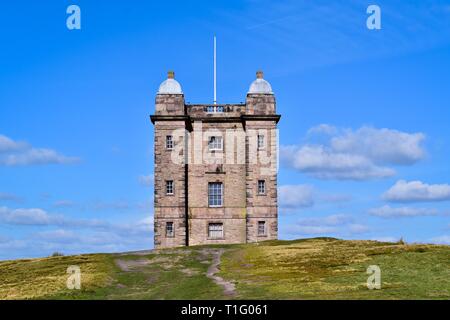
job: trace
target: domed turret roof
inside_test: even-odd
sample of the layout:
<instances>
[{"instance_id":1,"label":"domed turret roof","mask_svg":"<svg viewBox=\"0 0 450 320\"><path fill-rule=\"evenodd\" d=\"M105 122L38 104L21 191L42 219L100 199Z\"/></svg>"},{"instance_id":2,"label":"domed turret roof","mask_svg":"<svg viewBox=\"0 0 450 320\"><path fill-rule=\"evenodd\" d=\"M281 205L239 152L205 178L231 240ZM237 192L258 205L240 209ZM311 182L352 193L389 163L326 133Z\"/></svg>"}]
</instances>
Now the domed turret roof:
<instances>
[{"instance_id":1,"label":"domed turret roof","mask_svg":"<svg viewBox=\"0 0 450 320\"><path fill-rule=\"evenodd\" d=\"M161 83L159 87L158 94L183 94L181 87L181 86L178 81L177 82L174 78L174 72L169 70L168 75L168 79Z\"/></svg>"},{"instance_id":2,"label":"domed turret roof","mask_svg":"<svg viewBox=\"0 0 450 320\"><path fill-rule=\"evenodd\" d=\"M251 83L248 94L273 94L272 88L269 82L263 79L263 72L261 71L256 72L257 79Z\"/></svg>"}]
</instances>

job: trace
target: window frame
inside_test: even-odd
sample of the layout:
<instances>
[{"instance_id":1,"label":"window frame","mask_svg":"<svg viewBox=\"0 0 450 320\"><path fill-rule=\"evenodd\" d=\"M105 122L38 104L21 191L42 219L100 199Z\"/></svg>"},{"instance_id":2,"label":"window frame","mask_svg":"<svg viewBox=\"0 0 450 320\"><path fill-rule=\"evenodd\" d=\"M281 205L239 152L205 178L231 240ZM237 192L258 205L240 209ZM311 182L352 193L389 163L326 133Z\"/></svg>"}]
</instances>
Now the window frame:
<instances>
[{"instance_id":1,"label":"window frame","mask_svg":"<svg viewBox=\"0 0 450 320\"><path fill-rule=\"evenodd\" d=\"M174 222L172 221L166 221L165 231L166 237L167 238L173 238L175 237L175 233ZM168 232L169 226L170 224L171 226L171 233Z\"/></svg>"},{"instance_id":2,"label":"window frame","mask_svg":"<svg viewBox=\"0 0 450 320\"><path fill-rule=\"evenodd\" d=\"M258 220L257 227L257 236L267 236L267 234L266 221L261 221L263 220L259 221ZM263 233L260 233L260 228L261 224L263 228Z\"/></svg>"},{"instance_id":3,"label":"window frame","mask_svg":"<svg viewBox=\"0 0 450 320\"><path fill-rule=\"evenodd\" d=\"M166 150L173 150L174 148L174 144L173 135L166 135L166 140L165 142ZM170 147L169 145L170 142Z\"/></svg>"},{"instance_id":4,"label":"window frame","mask_svg":"<svg viewBox=\"0 0 450 320\"><path fill-rule=\"evenodd\" d=\"M221 136L209 136L208 139L208 150L211 151L223 151L223 137ZM219 138L220 140L220 147L217 147L217 142ZM212 139L213 139L214 137L215 141L212 145L211 140Z\"/></svg>"},{"instance_id":5,"label":"window frame","mask_svg":"<svg viewBox=\"0 0 450 320\"><path fill-rule=\"evenodd\" d=\"M175 189L174 191L175 187L174 180L165 180L166 184L165 185L165 194L171 196L175 194ZM170 183L171 185L171 190L172 192L170 193L168 192L169 186Z\"/></svg>"},{"instance_id":6,"label":"window frame","mask_svg":"<svg viewBox=\"0 0 450 320\"><path fill-rule=\"evenodd\" d=\"M224 106L220 105L210 105L206 107L206 112L209 113L224 113L225 111L225 110Z\"/></svg>"},{"instance_id":7,"label":"window frame","mask_svg":"<svg viewBox=\"0 0 450 320\"><path fill-rule=\"evenodd\" d=\"M221 240L225 239L224 230L224 226L223 222L208 222L207 228L208 238L210 240ZM220 226L220 231L219 229L215 230L211 230L211 226ZM218 236L212 236L211 232L216 232L220 235Z\"/></svg>"},{"instance_id":8,"label":"window frame","mask_svg":"<svg viewBox=\"0 0 450 320\"><path fill-rule=\"evenodd\" d=\"M266 180L261 179L257 181L257 189L258 195L266 195L267 193L267 191ZM261 192L260 183L262 183L263 189L264 189L263 192Z\"/></svg>"},{"instance_id":9,"label":"window frame","mask_svg":"<svg viewBox=\"0 0 450 320\"><path fill-rule=\"evenodd\" d=\"M223 200L224 189L223 182L208 182L208 207L214 208L218 208L223 207L224 199ZM210 188L214 185L220 185L220 195L215 194L211 194L210 191L215 191ZM215 200L220 199L220 204L212 204L210 203L215 203L214 199L212 202L212 197L218 197L220 196L220 198L216 198Z\"/></svg>"},{"instance_id":10,"label":"window frame","mask_svg":"<svg viewBox=\"0 0 450 320\"><path fill-rule=\"evenodd\" d=\"M261 134L258 134L257 137L257 148L258 150L262 150L266 148L266 144L265 135ZM262 145L260 145L260 142L262 141ZM262 140L260 140L261 137Z\"/></svg>"}]
</instances>

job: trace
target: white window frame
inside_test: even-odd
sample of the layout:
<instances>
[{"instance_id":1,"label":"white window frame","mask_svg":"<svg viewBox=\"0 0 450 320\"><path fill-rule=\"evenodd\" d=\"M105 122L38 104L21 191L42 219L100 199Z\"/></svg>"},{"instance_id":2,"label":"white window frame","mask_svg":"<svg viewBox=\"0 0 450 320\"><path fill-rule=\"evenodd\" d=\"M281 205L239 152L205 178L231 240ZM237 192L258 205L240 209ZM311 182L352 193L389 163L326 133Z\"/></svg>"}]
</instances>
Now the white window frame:
<instances>
[{"instance_id":1,"label":"white window frame","mask_svg":"<svg viewBox=\"0 0 450 320\"><path fill-rule=\"evenodd\" d=\"M173 136L171 135L166 135L166 149L168 150L172 150L174 147L174 143Z\"/></svg>"},{"instance_id":2,"label":"white window frame","mask_svg":"<svg viewBox=\"0 0 450 320\"><path fill-rule=\"evenodd\" d=\"M209 182L208 185L208 206L211 207L223 207L223 183L221 182ZM211 191L216 191L218 190L214 190L214 185L219 186L220 184L220 194L211 194Z\"/></svg>"},{"instance_id":3,"label":"white window frame","mask_svg":"<svg viewBox=\"0 0 450 320\"><path fill-rule=\"evenodd\" d=\"M257 230L258 236L264 236L268 235L266 233L266 221L258 221ZM263 229L261 234L261 231L261 225Z\"/></svg>"},{"instance_id":4,"label":"white window frame","mask_svg":"<svg viewBox=\"0 0 450 320\"><path fill-rule=\"evenodd\" d=\"M267 190L266 189L266 181L264 180L258 180L257 184L258 194L261 195L265 195Z\"/></svg>"},{"instance_id":5,"label":"white window frame","mask_svg":"<svg viewBox=\"0 0 450 320\"><path fill-rule=\"evenodd\" d=\"M266 149L264 148L266 147L265 140L265 136L261 134L258 134L257 136L257 140L258 150Z\"/></svg>"},{"instance_id":6,"label":"white window frame","mask_svg":"<svg viewBox=\"0 0 450 320\"><path fill-rule=\"evenodd\" d=\"M166 186L165 184L166 191L166 195L174 195L174 181L172 180L166 180ZM168 191L172 190L171 191L171 192Z\"/></svg>"},{"instance_id":7,"label":"white window frame","mask_svg":"<svg viewBox=\"0 0 450 320\"><path fill-rule=\"evenodd\" d=\"M223 149L223 137L221 136L209 136L208 139L208 145L209 151L222 151ZM214 139L214 142L212 142L212 139Z\"/></svg>"},{"instance_id":8,"label":"white window frame","mask_svg":"<svg viewBox=\"0 0 450 320\"><path fill-rule=\"evenodd\" d=\"M167 221L166 224L165 228L166 236L167 238L171 238L175 237L174 221ZM168 227L171 226L171 228ZM171 229L170 231L168 230Z\"/></svg>"},{"instance_id":9,"label":"white window frame","mask_svg":"<svg viewBox=\"0 0 450 320\"><path fill-rule=\"evenodd\" d=\"M209 224L208 222L208 239L224 239L224 230L223 223L214 222L210 222Z\"/></svg>"},{"instance_id":10,"label":"white window frame","mask_svg":"<svg viewBox=\"0 0 450 320\"><path fill-rule=\"evenodd\" d=\"M207 113L223 113L224 111L224 106L210 105L211 106L207 106L206 111L207 109Z\"/></svg>"}]
</instances>

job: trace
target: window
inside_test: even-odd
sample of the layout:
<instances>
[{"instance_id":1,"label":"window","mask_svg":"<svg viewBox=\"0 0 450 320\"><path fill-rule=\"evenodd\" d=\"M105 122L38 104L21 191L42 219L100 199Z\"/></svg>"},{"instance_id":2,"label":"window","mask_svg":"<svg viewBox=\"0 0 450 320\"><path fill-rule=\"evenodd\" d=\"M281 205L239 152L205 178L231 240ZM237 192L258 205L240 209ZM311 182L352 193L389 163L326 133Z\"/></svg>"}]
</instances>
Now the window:
<instances>
[{"instance_id":1,"label":"window","mask_svg":"<svg viewBox=\"0 0 450 320\"><path fill-rule=\"evenodd\" d=\"M264 149L265 147L265 139L264 135L258 135L257 137L258 149Z\"/></svg>"},{"instance_id":2,"label":"window","mask_svg":"<svg viewBox=\"0 0 450 320\"><path fill-rule=\"evenodd\" d=\"M222 137L218 136L210 136L209 139L208 144L209 150L222 150Z\"/></svg>"},{"instance_id":3,"label":"window","mask_svg":"<svg viewBox=\"0 0 450 320\"><path fill-rule=\"evenodd\" d=\"M221 223L209 223L208 228L208 237L211 239L222 239L223 237L223 224Z\"/></svg>"},{"instance_id":4,"label":"window","mask_svg":"<svg viewBox=\"0 0 450 320\"><path fill-rule=\"evenodd\" d=\"M174 185L173 180L170 180L166 181L166 194L171 195L175 194L174 193Z\"/></svg>"},{"instance_id":5,"label":"window","mask_svg":"<svg viewBox=\"0 0 450 320\"><path fill-rule=\"evenodd\" d=\"M221 183L209 183L208 188L208 203L210 207L218 207L222 206L223 190L223 184Z\"/></svg>"},{"instance_id":6,"label":"window","mask_svg":"<svg viewBox=\"0 0 450 320\"><path fill-rule=\"evenodd\" d=\"M266 193L266 189L265 180L258 180L258 194L264 194Z\"/></svg>"},{"instance_id":7,"label":"window","mask_svg":"<svg viewBox=\"0 0 450 320\"><path fill-rule=\"evenodd\" d=\"M266 235L265 221L258 221L258 235L261 236Z\"/></svg>"},{"instance_id":8,"label":"window","mask_svg":"<svg viewBox=\"0 0 450 320\"><path fill-rule=\"evenodd\" d=\"M173 136L169 135L167 136L166 137L166 149L173 149L174 144L173 141Z\"/></svg>"},{"instance_id":9,"label":"window","mask_svg":"<svg viewBox=\"0 0 450 320\"><path fill-rule=\"evenodd\" d=\"M224 112L224 107L222 106L208 106L207 108L207 112L210 113L220 113Z\"/></svg>"},{"instance_id":10,"label":"window","mask_svg":"<svg viewBox=\"0 0 450 320\"><path fill-rule=\"evenodd\" d=\"M166 237L172 237L176 236L174 234L174 223L172 222L166 222Z\"/></svg>"}]
</instances>

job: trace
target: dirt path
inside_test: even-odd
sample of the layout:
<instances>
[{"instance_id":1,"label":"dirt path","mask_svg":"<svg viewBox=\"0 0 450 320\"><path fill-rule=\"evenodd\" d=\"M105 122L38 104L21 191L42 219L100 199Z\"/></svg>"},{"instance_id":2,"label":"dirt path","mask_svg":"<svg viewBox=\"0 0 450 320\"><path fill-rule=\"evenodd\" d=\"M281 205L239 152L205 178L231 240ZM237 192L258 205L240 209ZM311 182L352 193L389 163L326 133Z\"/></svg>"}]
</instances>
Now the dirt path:
<instances>
[{"instance_id":1,"label":"dirt path","mask_svg":"<svg viewBox=\"0 0 450 320\"><path fill-rule=\"evenodd\" d=\"M232 282L227 281L220 277L215 274L219 272L220 261L221 257L224 252L224 249L218 249L220 250L215 250L211 251L213 259L212 263L208 269L207 272L207 277L211 279L217 284L223 287L224 289L224 294L228 296L236 296L236 291L235 286Z\"/></svg>"}]
</instances>

